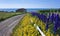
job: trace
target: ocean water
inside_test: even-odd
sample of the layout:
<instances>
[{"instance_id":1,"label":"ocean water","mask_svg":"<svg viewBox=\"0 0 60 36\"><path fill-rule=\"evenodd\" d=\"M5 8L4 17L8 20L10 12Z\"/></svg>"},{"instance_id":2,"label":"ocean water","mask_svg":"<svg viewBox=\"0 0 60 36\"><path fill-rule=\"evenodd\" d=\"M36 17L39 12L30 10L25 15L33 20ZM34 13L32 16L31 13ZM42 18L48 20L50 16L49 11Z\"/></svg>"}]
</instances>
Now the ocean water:
<instances>
[{"instance_id":1,"label":"ocean water","mask_svg":"<svg viewBox=\"0 0 60 36\"><path fill-rule=\"evenodd\" d=\"M35 12L39 10L46 9L48 8L29 8L28 7L27 12ZM12 8L14 9L11 8L9 9L0 9L0 11L6 11L11 12L11 11L15 12L18 8Z\"/></svg>"},{"instance_id":2,"label":"ocean water","mask_svg":"<svg viewBox=\"0 0 60 36\"><path fill-rule=\"evenodd\" d=\"M0 11L6 11L10 12L13 11L14 12L18 9L0 9Z\"/></svg>"}]
</instances>

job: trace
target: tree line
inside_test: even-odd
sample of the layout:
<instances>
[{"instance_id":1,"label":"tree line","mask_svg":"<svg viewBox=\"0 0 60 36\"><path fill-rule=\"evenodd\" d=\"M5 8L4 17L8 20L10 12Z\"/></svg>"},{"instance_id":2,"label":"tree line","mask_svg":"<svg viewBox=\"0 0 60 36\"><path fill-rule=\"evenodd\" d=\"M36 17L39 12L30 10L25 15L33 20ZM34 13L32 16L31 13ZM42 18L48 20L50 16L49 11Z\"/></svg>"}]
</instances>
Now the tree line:
<instances>
[{"instance_id":1,"label":"tree line","mask_svg":"<svg viewBox=\"0 0 60 36\"><path fill-rule=\"evenodd\" d=\"M45 9L39 10L40 13L49 12L60 12L60 8L58 9Z\"/></svg>"}]
</instances>

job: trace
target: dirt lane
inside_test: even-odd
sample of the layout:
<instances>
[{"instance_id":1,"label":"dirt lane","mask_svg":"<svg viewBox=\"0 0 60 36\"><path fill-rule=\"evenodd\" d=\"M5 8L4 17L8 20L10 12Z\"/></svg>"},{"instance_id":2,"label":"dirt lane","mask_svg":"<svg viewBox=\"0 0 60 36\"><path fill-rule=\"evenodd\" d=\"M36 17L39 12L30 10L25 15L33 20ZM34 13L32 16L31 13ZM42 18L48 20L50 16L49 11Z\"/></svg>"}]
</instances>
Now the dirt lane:
<instances>
[{"instance_id":1,"label":"dirt lane","mask_svg":"<svg viewBox=\"0 0 60 36\"><path fill-rule=\"evenodd\" d=\"M19 22L23 17L25 14L21 15L15 16L6 20L2 22L0 22L0 36L10 36L10 34L12 31L12 30Z\"/></svg>"}]
</instances>

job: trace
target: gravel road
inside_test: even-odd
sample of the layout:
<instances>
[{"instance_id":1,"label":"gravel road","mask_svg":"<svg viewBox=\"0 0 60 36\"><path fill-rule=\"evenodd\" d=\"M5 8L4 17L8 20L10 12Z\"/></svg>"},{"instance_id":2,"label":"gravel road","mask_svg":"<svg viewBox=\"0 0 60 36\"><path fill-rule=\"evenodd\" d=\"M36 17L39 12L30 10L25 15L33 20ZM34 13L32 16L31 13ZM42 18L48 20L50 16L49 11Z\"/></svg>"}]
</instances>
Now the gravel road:
<instances>
[{"instance_id":1,"label":"gravel road","mask_svg":"<svg viewBox=\"0 0 60 36\"><path fill-rule=\"evenodd\" d=\"M0 36L10 36L10 35L12 32L12 30L19 22L24 16L26 14L22 14L22 15L15 16L8 19L4 21L0 22Z\"/></svg>"}]
</instances>

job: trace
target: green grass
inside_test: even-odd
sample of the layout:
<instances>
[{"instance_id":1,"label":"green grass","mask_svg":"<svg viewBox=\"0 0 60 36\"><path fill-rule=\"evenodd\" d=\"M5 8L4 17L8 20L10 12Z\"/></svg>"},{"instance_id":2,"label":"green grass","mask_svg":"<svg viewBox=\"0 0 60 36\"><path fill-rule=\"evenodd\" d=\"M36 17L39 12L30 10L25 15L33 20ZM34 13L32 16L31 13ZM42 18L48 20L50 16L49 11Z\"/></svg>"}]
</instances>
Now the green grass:
<instances>
[{"instance_id":1,"label":"green grass","mask_svg":"<svg viewBox=\"0 0 60 36\"><path fill-rule=\"evenodd\" d=\"M18 25L17 24L15 28L14 28L12 33L11 36L38 36L39 35L40 36L39 32L37 31L33 24L34 23L31 23L30 19L34 20L36 19L32 17L28 14L23 17L25 18L22 18L22 19Z\"/></svg>"},{"instance_id":2,"label":"green grass","mask_svg":"<svg viewBox=\"0 0 60 36\"><path fill-rule=\"evenodd\" d=\"M35 24L39 26L39 27L46 36L59 36L59 34L54 34L52 28L53 30L53 24L49 26L49 28L50 29L46 30L46 23L45 23L41 20L40 20L35 16L30 15L32 14L27 14L21 19L23 20L19 20L21 21L17 24L19 25L16 25L13 29L13 33L12 31L11 36L41 36L41 35L34 25ZM32 21L31 22L31 20L32 20ZM59 30L58 29L58 31L59 31Z\"/></svg>"},{"instance_id":3,"label":"green grass","mask_svg":"<svg viewBox=\"0 0 60 36\"><path fill-rule=\"evenodd\" d=\"M0 22L11 17L22 14L23 13L15 12L0 12Z\"/></svg>"}]
</instances>

